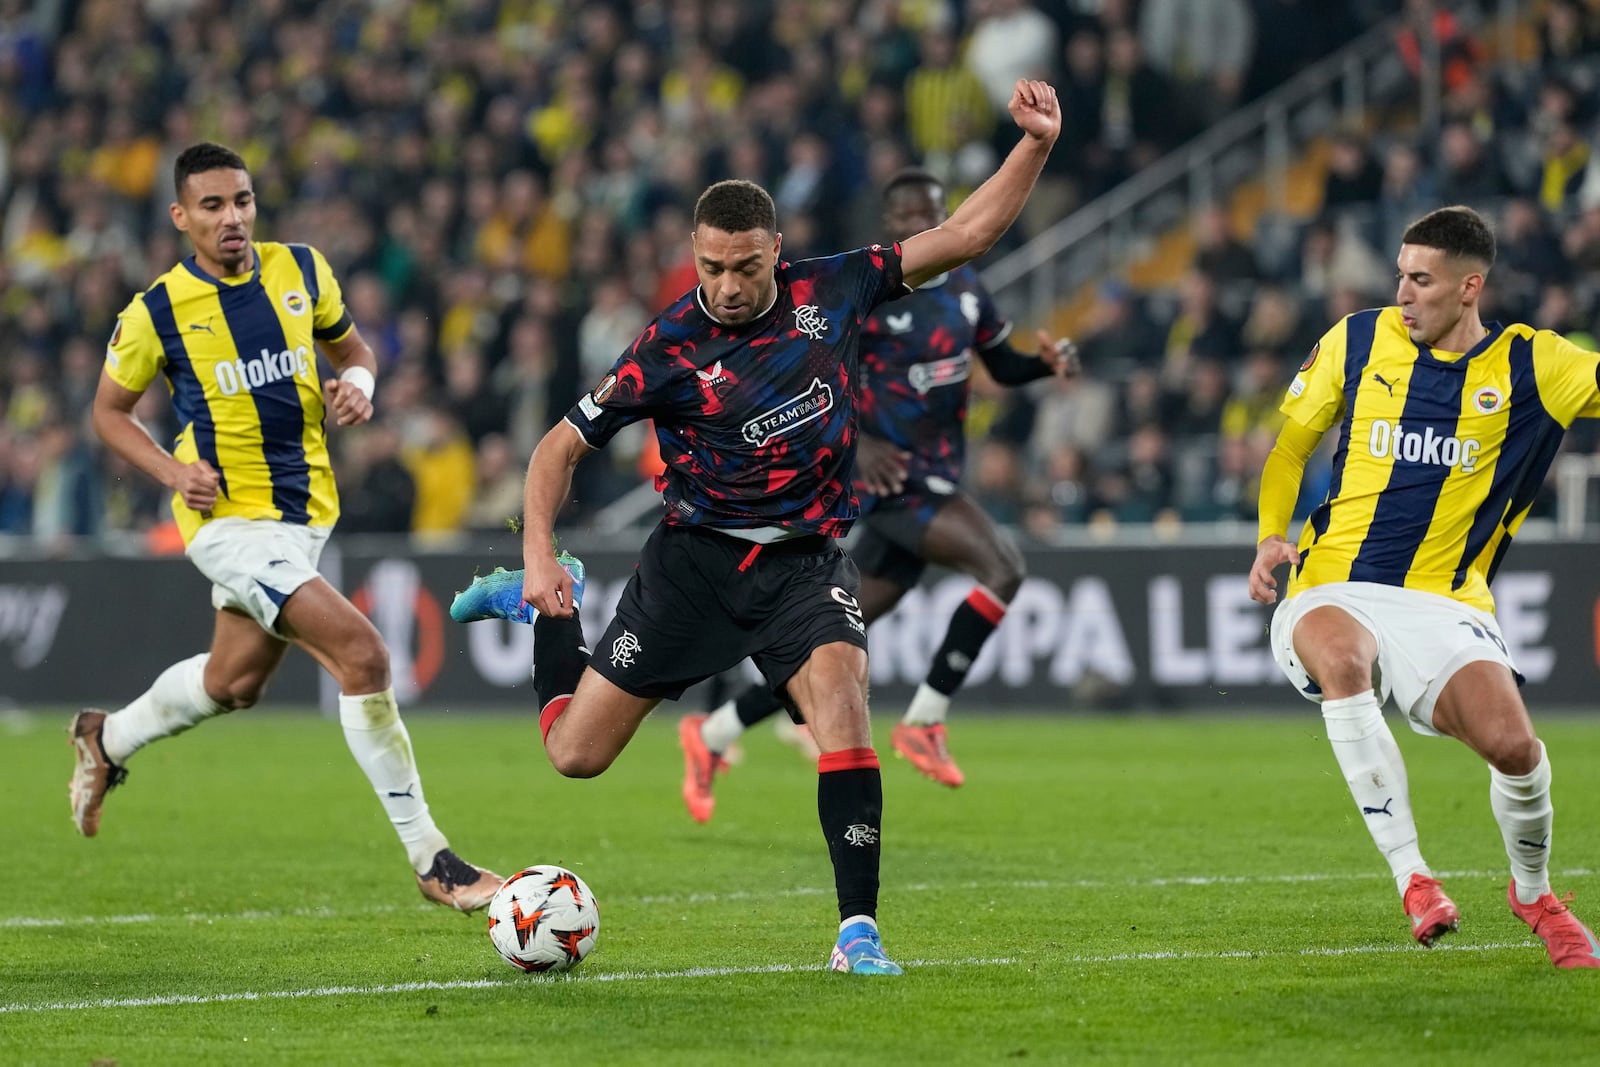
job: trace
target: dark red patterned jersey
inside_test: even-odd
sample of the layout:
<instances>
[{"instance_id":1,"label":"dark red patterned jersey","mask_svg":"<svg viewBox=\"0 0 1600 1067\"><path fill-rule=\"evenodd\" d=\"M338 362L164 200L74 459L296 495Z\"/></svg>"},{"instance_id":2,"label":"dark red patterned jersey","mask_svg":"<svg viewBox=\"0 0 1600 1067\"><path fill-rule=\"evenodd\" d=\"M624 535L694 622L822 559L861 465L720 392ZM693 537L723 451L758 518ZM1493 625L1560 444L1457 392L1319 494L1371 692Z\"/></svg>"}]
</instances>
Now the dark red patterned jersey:
<instances>
[{"instance_id":1,"label":"dark red patterned jersey","mask_svg":"<svg viewBox=\"0 0 1600 1067\"><path fill-rule=\"evenodd\" d=\"M910 454L907 485L924 485L933 478L936 492L950 492L961 478L964 455L964 429L973 359L1005 340L1012 326L1002 319L971 265L949 272L941 283L925 285L892 304L874 311L863 328L859 424L863 433L886 439ZM940 488L938 479L950 484Z\"/></svg>"},{"instance_id":2,"label":"dark red patterned jersey","mask_svg":"<svg viewBox=\"0 0 1600 1067\"><path fill-rule=\"evenodd\" d=\"M905 293L898 247L874 246L830 257L778 265L776 299L770 311L737 328L721 324L704 309L698 286L657 317L607 374L566 416L590 446L601 447L626 424L653 418L666 471L660 480L669 523L734 529L773 526L843 537L859 511L850 482L856 439L856 396L862 323L876 306Z\"/></svg>"}]
</instances>

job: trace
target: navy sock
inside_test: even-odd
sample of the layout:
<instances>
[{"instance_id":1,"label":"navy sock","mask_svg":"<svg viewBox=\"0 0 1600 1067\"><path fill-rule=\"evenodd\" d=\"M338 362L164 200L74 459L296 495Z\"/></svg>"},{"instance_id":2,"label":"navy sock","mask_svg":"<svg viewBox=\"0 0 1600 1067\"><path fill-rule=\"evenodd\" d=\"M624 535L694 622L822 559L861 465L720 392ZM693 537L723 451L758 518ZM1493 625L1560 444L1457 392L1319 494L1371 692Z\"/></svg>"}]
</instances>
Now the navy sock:
<instances>
[{"instance_id":1,"label":"navy sock","mask_svg":"<svg viewBox=\"0 0 1600 1067\"><path fill-rule=\"evenodd\" d=\"M875 751L869 747L824 753L818 760L818 814L833 864L841 920L858 914L876 918L879 884L882 790L880 770Z\"/></svg>"}]
</instances>

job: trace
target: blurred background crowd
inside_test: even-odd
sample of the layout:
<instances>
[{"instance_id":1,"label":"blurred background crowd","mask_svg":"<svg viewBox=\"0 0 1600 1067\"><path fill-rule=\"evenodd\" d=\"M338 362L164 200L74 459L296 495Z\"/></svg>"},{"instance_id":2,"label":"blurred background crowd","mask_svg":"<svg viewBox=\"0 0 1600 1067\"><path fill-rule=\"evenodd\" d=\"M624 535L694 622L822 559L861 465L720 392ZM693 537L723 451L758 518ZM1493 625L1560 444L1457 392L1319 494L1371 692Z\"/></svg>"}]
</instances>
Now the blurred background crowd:
<instances>
[{"instance_id":1,"label":"blurred background crowd","mask_svg":"<svg viewBox=\"0 0 1600 1067\"><path fill-rule=\"evenodd\" d=\"M879 240L877 185L899 167L918 162L946 178L954 202L991 171L1017 137L1004 106L1017 76L1049 78L1064 101L1065 131L1026 215L994 255L1017 246L1346 41L1382 25L1408 64L1430 34L1444 58L1444 96L1437 128L1347 129L1324 146L1314 209L1268 239L1218 204L1194 213L1195 255L1175 285L1144 289L1108 277L1074 327L1086 373L1009 392L975 379L967 487L1000 519L1038 537L1088 523L1248 521L1283 387L1321 332L1343 313L1392 299L1393 256L1406 221L1443 203L1469 203L1491 213L1502 244L1485 315L1552 328L1592 346L1600 255L1600 164L1589 166L1600 98L1600 1L1544 0L1530 7L1531 58L1515 67L1492 61L1473 7L1416 0L586 0L0 0L0 532L65 550L108 535L140 534L151 549L172 548L165 492L100 448L85 420L116 315L132 295L189 253L168 220L173 158L187 143L212 138L239 150L252 169L259 198L258 239L307 241L325 252L380 366L374 423L332 435L345 514L339 529L441 538L500 528L518 512L525 461L541 434L597 379L656 312L694 285L688 217L700 189L720 177L750 177L774 193L788 258L827 253ZM649 478L659 460L643 425L582 465L565 523L585 523ZM178 429L159 386L139 411L162 441Z\"/></svg>"}]
</instances>

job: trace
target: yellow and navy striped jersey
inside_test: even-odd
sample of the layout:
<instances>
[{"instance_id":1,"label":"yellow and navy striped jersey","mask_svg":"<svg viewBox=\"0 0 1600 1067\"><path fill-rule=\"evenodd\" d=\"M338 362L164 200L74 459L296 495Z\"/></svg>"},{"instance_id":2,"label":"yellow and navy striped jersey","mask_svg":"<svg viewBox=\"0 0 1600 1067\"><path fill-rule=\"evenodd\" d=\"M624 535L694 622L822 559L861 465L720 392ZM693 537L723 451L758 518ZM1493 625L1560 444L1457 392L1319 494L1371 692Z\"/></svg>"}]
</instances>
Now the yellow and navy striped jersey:
<instances>
[{"instance_id":1,"label":"yellow and navy striped jersey","mask_svg":"<svg viewBox=\"0 0 1600 1067\"><path fill-rule=\"evenodd\" d=\"M1487 323L1484 339L1466 353L1437 352L1410 340L1397 306L1353 313L1325 333L1292 382L1281 410L1290 418L1319 433L1340 426L1327 499L1309 516L1300 539L1301 562L1292 577L1288 595L1331 582L1363 581L1428 591L1492 612L1489 582L1532 504L1568 426L1575 418L1600 416L1600 355L1579 348L1556 334L1520 324Z\"/></svg>"},{"instance_id":2,"label":"yellow and navy striped jersey","mask_svg":"<svg viewBox=\"0 0 1600 1067\"><path fill-rule=\"evenodd\" d=\"M325 258L310 246L255 242L256 267L252 274L220 280L205 273L191 256L159 278L123 310L106 353L106 372L115 383L142 393L160 373L165 375L181 428L172 451L183 462L206 460L220 475L219 497L210 512L202 514L185 507L180 494L173 497L173 511L186 544L205 521L215 517L270 518L303 525L332 526L338 518L338 499L325 438L323 397L316 356L316 341L337 341L354 329L336 280Z\"/></svg>"}]
</instances>

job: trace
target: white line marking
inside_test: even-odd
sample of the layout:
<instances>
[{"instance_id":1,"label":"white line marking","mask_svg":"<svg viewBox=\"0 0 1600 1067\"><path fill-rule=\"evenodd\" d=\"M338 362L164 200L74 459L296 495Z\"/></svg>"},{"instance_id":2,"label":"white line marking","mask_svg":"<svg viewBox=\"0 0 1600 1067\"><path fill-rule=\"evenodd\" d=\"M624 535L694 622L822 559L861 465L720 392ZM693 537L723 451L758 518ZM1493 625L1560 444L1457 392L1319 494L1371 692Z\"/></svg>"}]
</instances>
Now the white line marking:
<instances>
[{"instance_id":1,"label":"white line marking","mask_svg":"<svg viewBox=\"0 0 1600 1067\"><path fill-rule=\"evenodd\" d=\"M513 988L532 982L549 981L579 983L667 980L782 973L826 972L824 965L772 964L746 967L693 968L671 971L625 971L581 974L511 977L501 981L488 979L414 982L361 986L330 986L291 990L274 990L208 994L181 994L57 1002L0 1004L0 1014L43 1013L322 998L337 996L373 996L415 992ZM1317 947L1297 950L1243 950L1223 952L1151 952L1040 958L1037 962L1057 962L1064 965L1094 965L1169 961L1226 960L1390 954L1423 951L1410 944ZM1013 957L942 960L914 960L904 963L907 968L1010 965L1024 961ZM1536 945L1535 941L1447 944L1434 947L1433 952L1480 952L1527 949Z\"/></svg>"},{"instance_id":2,"label":"white line marking","mask_svg":"<svg viewBox=\"0 0 1600 1067\"><path fill-rule=\"evenodd\" d=\"M886 895L908 892L1002 893L1031 890L1092 890L1319 883L1384 880L1390 876L1370 872L1231 876L1184 876L1120 881L1100 880L1015 880L1004 882L921 883L887 886ZM275 910L255 909L233 913L190 912L167 914L143 913L103 916L19 916L0 918L0 929L24 929L98 925L125 925L165 922L203 923L278 920L286 917L335 919L389 913L438 911L437 907L420 902L415 905L381 905L345 911L324 907ZM705 904L820 896L834 891L829 887L798 887L784 890L678 894L649 894L636 897L606 897L606 902L658 905ZM1505 871L1436 871L1441 880L1507 879ZM1600 872L1585 868L1570 868L1552 872L1557 879L1592 876Z\"/></svg>"}]
</instances>

